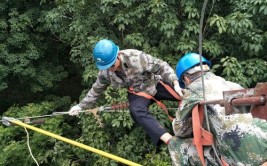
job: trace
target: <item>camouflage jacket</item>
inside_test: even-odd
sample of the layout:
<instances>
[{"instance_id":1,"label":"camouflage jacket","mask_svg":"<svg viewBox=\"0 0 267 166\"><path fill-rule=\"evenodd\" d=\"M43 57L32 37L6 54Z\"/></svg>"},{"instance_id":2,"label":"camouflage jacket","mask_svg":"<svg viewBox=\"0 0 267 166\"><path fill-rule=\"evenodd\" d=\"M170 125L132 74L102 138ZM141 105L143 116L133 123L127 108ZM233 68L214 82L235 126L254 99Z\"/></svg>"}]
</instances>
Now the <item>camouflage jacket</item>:
<instances>
[{"instance_id":1,"label":"camouflage jacket","mask_svg":"<svg viewBox=\"0 0 267 166\"><path fill-rule=\"evenodd\" d=\"M258 166L267 160L267 122L264 120L253 118L250 113L225 115L225 109L216 103L215 105L208 105L208 115L210 130L214 137L214 144L218 153L219 157L224 159L229 165L241 166L245 165ZM173 122L173 126L174 132L177 137L170 142L169 149L174 165L201 165L195 146L192 143L192 120L191 115L192 109L199 101L203 100L202 81L200 77L187 87L187 92L184 96L180 110L177 111L175 120ZM205 93L207 101L214 100L223 99L223 91L232 90L236 90L242 88L240 85L227 81L222 78L217 76L210 72L209 72L204 75ZM208 165L219 165L218 162L214 156L214 153L211 147L204 147L204 156ZM207 129L205 125L203 127Z\"/></svg>"},{"instance_id":2,"label":"camouflage jacket","mask_svg":"<svg viewBox=\"0 0 267 166\"><path fill-rule=\"evenodd\" d=\"M121 61L122 71L118 72L112 72L108 70L100 70L96 81L83 100L79 104L80 107L85 108L91 107L95 103L97 99L106 89L110 85L116 88L126 88L133 87L135 92L145 92L153 96L157 93L156 87L157 83L161 80L163 80L171 85L172 85L173 81L178 79L173 69L169 65L169 64L162 60L155 58L150 55L138 50L130 49L125 50L121 50L119 53L119 57Z\"/></svg>"}]
</instances>

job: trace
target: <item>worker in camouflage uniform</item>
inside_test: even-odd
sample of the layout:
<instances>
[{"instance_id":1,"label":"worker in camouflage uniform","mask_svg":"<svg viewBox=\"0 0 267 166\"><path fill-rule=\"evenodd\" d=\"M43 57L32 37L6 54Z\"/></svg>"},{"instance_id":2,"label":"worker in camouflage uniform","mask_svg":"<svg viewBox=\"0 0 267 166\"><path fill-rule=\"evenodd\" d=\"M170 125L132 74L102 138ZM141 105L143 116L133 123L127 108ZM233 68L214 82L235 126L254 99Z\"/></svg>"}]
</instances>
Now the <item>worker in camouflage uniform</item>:
<instances>
[{"instance_id":1,"label":"worker in camouflage uniform","mask_svg":"<svg viewBox=\"0 0 267 166\"><path fill-rule=\"evenodd\" d=\"M96 65L99 70L98 76L96 81L83 100L81 100L79 104L72 107L69 112L70 115L77 115L80 110L87 108L92 107L98 98L106 89L110 85L116 88L129 88L128 95L130 113L133 120L142 126L156 145L162 141L168 143L172 135L168 133L152 115L148 110L149 105L154 102L150 97L150 99L141 95L140 92L149 96L156 100L156 102L160 100L178 100L159 82L163 81L170 86L175 94L179 93L179 97L183 95L182 90L179 85L177 77L173 69L165 62L141 51L133 49L119 50L119 47L110 40L104 39L97 42L93 50L93 54Z\"/></svg>"},{"instance_id":2,"label":"worker in camouflage uniform","mask_svg":"<svg viewBox=\"0 0 267 166\"><path fill-rule=\"evenodd\" d=\"M258 166L266 164L267 158L267 124L266 120L254 118L250 113L225 115L225 109L218 104L211 104L207 106L207 113L209 125L204 122L202 127L207 130L207 125L210 129L210 132L213 136L213 146L202 146L203 151L200 155L196 146L197 144L195 140L194 127L195 120L193 114L197 104L203 100L202 76L204 81L205 96L207 101L214 100L219 100L223 99L223 91L243 89L242 87L235 83L227 81L209 71L211 63L201 56L203 65L200 68L200 55L193 53L188 53L181 58L177 64L176 71L179 81L181 87L185 87L186 90L180 107L176 114L176 118L173 122L173 128L175 135L170 141L168 146L171 156L174 165L211 165L218 166L216 165L252 166ZM202 161L200 156L204 156L204 160Z\"/></svg>"}]
</instances>

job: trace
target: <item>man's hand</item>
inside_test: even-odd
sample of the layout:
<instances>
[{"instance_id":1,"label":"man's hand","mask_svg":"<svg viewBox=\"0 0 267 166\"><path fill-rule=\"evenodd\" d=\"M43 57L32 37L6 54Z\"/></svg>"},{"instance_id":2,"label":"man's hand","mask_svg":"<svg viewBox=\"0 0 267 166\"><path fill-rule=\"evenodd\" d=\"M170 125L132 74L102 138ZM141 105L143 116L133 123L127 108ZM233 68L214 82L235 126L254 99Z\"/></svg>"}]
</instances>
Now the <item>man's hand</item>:
<instances>
[{"instance_id":1,"label":"man's hand","mask_svg":"<svg viewBox=\"0 0 267 166\"><path fill-rule=\"evenodd\" d=\"M82 109L79 105L76 105L72 107L69 111L69 115L73 116L77 116Z\"/></svg>"},{"instance_id":2,"label":"man's hand","mask_svg":"<svg viewBox=\"0 0 267 166\"><path fill-rule=\"evenodd\" d=\"M183 90L179 85L178 81L176 80L173 82L174 86L174 90L178 93L180 97L183 97Z\"/></svg>"}]
</instances>

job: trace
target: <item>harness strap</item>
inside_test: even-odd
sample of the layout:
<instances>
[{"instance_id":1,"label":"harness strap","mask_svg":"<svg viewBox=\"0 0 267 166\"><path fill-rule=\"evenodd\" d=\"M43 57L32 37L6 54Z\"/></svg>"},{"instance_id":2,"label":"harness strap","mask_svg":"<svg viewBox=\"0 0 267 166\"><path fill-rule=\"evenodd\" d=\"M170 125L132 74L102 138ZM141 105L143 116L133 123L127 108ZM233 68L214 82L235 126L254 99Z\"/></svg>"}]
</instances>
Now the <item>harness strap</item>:
<instances>
[{"instance_id":1,"label":"harness strap","mask_svg":"<svg viewBox=\"0 0 267 166\"><path fill-rule=\"evenodd\" d=\"M173 121L174 118L170 116L167 108L162 102L157 100L152 96L144 92L134 92L133 86L128 89L128 93L129 92L136 95L144 97L151 100L154 100L161 109L167 114L170 121ZM169 93L179 101L181 101L181 97L168 85L162 82L162 81L158 82L161 83L165 88L165 89L169 91Z\"/></svg>"},{"instance_id":2,"label":"harness strap","mask_svg":"<svg viewBox=\"0 0 267 166\"><path fill-rule=\"evenodd\" d=\"M229 166L229 165L222 157L221 159L222 165L225 166Z\"/></svg>"},{"instance_id":3,"label":"harness strap","mask_svg":"<svg viewBox=\"0 0 267 166\"><path fill-rule=\"evenodd\" d=\"M194 135L193 142L196 146L197 151L203 166L205 166L205 163L203 150L203 146L208 146L213 145L214 142L212 133L202 128L202 125L204 117L204 111L203 106L199 105L197 105L193 108L192 113L193 132ZM222 158L221 157L221 162L223 166L229 166L226 161Z\"/></svg>"},{"instance_id":4,"label":"harness strap","mask_svg":"<svg viewBox=\"0 0 267 166\"><path fill-rule=\"evenodd\" d=\"M203 166L205 165L205 163L203 151L203 145L213 145L213 137L212 133L211 133L206 130L202 128L202 125L204 117L204 113L203 106L197 105L193 108L192 112L192 116L193 132L194 136L193 140L193 144L197 145L196 146L197 151Z\"/></svg>"},{"instance_id":5,"label":"harness strap","mask_svg":"<svg viewBox=\"0 0 267 166\"><path fill-rule=\"evenodd\" d=\"M158 82L161 83L169 93L179 101L183 100L182 99L173 89L174 88L172 88L167 84L166 84L162 81Z\"/></svg>"}]
</instances>

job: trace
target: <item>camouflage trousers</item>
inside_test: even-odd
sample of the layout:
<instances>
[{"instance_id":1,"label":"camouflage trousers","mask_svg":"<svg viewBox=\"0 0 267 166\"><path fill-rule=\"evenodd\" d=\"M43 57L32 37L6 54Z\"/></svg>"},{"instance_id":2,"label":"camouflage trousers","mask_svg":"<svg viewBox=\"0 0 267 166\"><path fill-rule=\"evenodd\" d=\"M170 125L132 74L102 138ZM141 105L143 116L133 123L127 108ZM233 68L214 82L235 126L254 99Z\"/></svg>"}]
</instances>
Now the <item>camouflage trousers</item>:
<instances>
[{"instance_id":1,"label":"camouflage trousers","mask_svg":"<svg viewBox=\"0 0 267 166\"><path fill-rule=\"evenodd\" d=\"M177 137L173 137L168 145L169 152L172 160L172 165L175 166L200 166L202 165L199 157L198 156L197 150L193 144L192 143L192 139L181 139ZM214 166L219 166L216 161L211 147L205 147L204 150L204 154L206 161L207 165Z\"/></svg>"}]
</instances>

